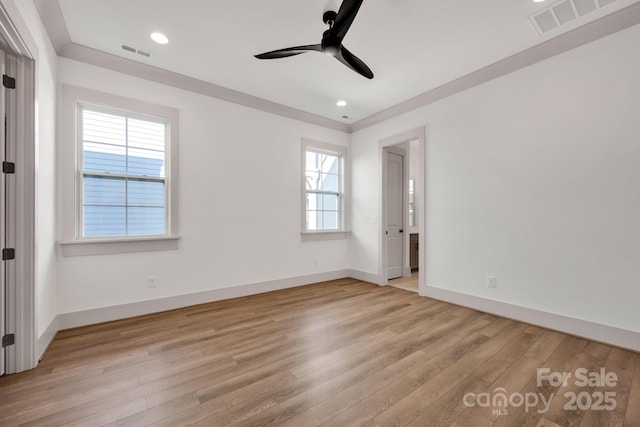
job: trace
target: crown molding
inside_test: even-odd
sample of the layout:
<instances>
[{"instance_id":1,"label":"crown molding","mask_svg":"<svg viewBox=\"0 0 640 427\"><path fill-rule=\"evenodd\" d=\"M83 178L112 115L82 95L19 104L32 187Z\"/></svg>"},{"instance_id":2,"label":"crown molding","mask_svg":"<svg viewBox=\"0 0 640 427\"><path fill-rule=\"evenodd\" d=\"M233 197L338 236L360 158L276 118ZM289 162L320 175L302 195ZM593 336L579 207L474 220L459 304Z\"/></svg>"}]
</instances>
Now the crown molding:
<instances>
[{"instance_id":1,"label":"crown molding","mask_svg":"<svg viewBox=\"0 0 640 427\"><path fill-rule=\"evenodd\" d=\"M350 126L344 123L291 107L201 80L94 49L73 42L68 31L58 0L34 0L37 9L46 31L58 56L86 63L185 90L208 96L288 118L335 130L350 133Z\"/></svg>"},{"instance_id":2,"label":"crown molding","mask_svg":"<svg viewBox=\"0 0 640 427\"><path fill-rule=\"evenodd\" d=\"M34 0L36 7L58 56L83 62L159 83L216 98L273 114L347 133L351 133L361 130L487 82L620 31L640 23L640 1L511 56L362 119L349 125L341 122L211 83L87 47L73 42L70 37L58 0Z\"/></svg>"},{"instance_id":3,"label":"crown molding","mask_svg":"<svg viewBox=\"0 0 640 427\"><path fill-rule=\"evenodd\" d=\"M64 47L72 42L61 8L58 0L33 0L39 15L55 51L59 56L61 51Z\"/></svg>"},{"instance_id":4,"label":"crown molding","mask_svg":"<svg viewBox=\"0 0 640 427\"><path fill-rule=\"evenodd\" d=\"M130 60L126 58L104 52L71 42L63 47L58 54L62 57L86 63L126 74L155 82L215 98L269 113L335 130L347 133L351 130L349 125L327 118L244 93L167 70Z\"/></svg>"},{"instance_id":5,"label":"crown molding","mask_svg":"<svg viewBox=\"0 0 640 427\"><path fill-rule=\"evenodd\" d=\"M351 124L350 129L351 133L358 131L453 95L505 75L555 56L640 23L640 3L635 3L624 8L570 31L525 50L426 92Z\"/></svg>"}]
</instances>

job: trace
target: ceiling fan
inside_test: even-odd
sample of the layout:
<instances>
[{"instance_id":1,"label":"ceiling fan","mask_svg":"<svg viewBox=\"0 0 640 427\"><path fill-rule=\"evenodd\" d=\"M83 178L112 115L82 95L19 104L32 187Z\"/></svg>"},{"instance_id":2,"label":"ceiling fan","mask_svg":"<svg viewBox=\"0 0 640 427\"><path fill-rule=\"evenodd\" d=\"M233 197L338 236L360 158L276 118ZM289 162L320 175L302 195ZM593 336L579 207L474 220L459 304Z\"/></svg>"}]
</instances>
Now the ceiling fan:
<instances>
[{"instance_id":1,"label":"ceiling fan","mask_svg":"<svg viewBox=\"0 0 640 427\"><path fill-rule=\"evenodd\" d=\"M371 70L365 63L350 52L342 45L342 41L354 20L363 0L344 0L342 3L338 12L332 11L326 11L323 15L323 20L325 24L329 25L329 29L325 31L320 44L300 46L276 50L255 55L259 59L274 59L287 57L301 54L310 51L321 52L334 57L339 61L345 65L368 79L372 79L374 76Z\"/></svg>"}]
</instances>

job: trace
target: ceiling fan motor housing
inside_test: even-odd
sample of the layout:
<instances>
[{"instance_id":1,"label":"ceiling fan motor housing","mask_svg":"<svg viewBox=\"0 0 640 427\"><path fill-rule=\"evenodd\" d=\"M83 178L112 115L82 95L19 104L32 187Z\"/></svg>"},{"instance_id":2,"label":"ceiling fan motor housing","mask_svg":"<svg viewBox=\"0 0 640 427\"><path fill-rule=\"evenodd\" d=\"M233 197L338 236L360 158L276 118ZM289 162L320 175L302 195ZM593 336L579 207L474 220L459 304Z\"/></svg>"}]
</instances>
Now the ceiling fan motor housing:
<instances>
[{"instance_id":1,"label":"ceiling fan motor housing","mask_svg":"<svg viewBox=\"0 0 640 427\"><path fill-rule=\"evenodd\" d=\"M323 33L323 37L321 43L322 51L326 54L331 56L335 56L339 53L340 49L341 41L336 37L331 35L329 29Z\"/></svg>"}]
</instances>

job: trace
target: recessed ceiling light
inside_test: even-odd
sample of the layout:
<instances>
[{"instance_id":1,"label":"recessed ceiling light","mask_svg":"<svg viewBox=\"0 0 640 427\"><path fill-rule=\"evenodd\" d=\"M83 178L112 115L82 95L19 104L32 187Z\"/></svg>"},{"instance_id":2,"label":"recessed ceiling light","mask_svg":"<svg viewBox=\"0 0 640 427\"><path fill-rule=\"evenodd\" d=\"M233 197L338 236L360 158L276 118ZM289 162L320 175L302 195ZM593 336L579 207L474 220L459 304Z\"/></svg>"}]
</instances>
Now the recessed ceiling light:
<instances>
[{"instance_id":1,"label":"recessed ceiling light","mask_svg":"<svg viewBox=\"0 0 640 427\"><path fill-rule=\"evenodd\" d=\"M543 2L546 0L532 0L537 3Z\"/></svg>"},{"instance_id":2,"label":"recessed ceiling light","mask_svg":"<svg viewBox=\"0 0 640 427\"><path fill-rule=\"evenodd\" d=\"M155 32L150 35L151 39L157 43L162 44L167 44L169 41L167 37L163 34L158 32Z\"/></svg>"},{"instance_id":3,"label":"recessed ceiling light","mask_svg":"<svg viewBox=\"0 0 640 427\"><path fill-rule=\"evenodd\" d=\"M340 101L337 101L336 105L339 107L343 107L347 105L347 102L343 100L338 100Z\"/></svg>"}]
</instances>

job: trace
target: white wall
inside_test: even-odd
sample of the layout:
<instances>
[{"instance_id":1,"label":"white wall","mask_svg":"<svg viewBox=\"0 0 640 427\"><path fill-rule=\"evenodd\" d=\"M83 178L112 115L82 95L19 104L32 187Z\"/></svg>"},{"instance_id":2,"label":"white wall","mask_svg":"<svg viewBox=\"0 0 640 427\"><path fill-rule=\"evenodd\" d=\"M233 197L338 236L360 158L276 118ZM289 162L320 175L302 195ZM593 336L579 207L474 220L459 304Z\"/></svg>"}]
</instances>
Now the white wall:
<instances>
[{"instance_id":1,"label":"white wall","mask_svg":"<svg viewBox=\"0 0 640 427\"><path fill-rule=\"evenodd\" d=\"M35 7L31 0L15 0L14 2L22 18L28 27L30 35L37 47L37 51L32 52L36 57L36 157L36 254L35 259L36 321L38 338L42 337L57 316L57 291L56 238L56 227L55 214L57 201L56 194L56 148L55 144L56 126L56 105L57 57Z\"/></svg>"},{"instance_id":2,"label":"white wall","mask_svg":"<svg viewBox=\"0 0 640 427\"><path fill-rule=\"evenodd\" d=\"M70 60L59 58L59 82L178 108L180 117L179 194L181 248L177 251L78 257L59 257L59 313L66 313L274 280L348 269L348 240L302 242L300 234L301 183L301 137L347 146L349 135L300 122ZM147 276L156 276L157 289L147 289Z\"/></svg>"},{"instance_id":3,"label":"white wall","mask_svg":"<svg viewBox=\"0 0 640 427\"><path fill-rule=\"evenodd\" d=\"M351 268L374 274L378 273L378 225L371 220L377 215L379 190L368 183L379 182L378 140L421 126L427 127L426 178L426 248L426 274L428 285L640 332L640 261L640 168L637 163L640 158L640 57L638 53L640 26L636 26L574 50L361 131L352 135L353 233L350 245ZM498 287L490 290L485 284L486 275L496 275Z\"/></svg>"}]
</instances>

